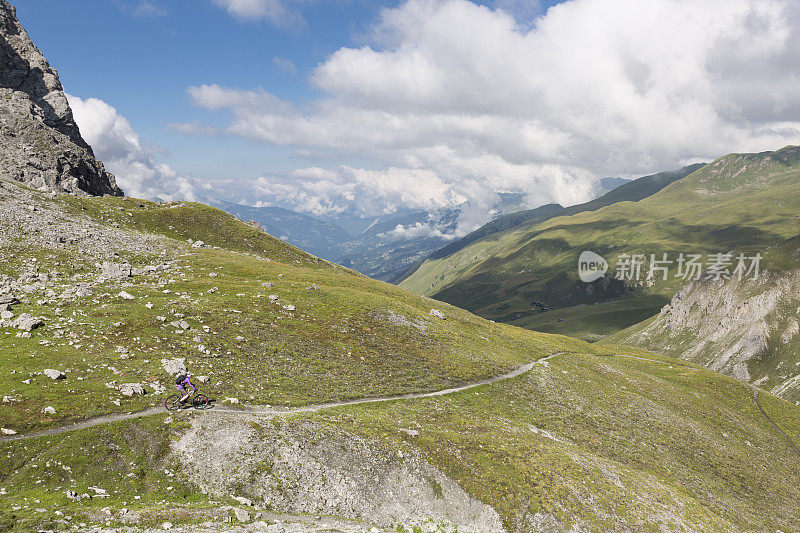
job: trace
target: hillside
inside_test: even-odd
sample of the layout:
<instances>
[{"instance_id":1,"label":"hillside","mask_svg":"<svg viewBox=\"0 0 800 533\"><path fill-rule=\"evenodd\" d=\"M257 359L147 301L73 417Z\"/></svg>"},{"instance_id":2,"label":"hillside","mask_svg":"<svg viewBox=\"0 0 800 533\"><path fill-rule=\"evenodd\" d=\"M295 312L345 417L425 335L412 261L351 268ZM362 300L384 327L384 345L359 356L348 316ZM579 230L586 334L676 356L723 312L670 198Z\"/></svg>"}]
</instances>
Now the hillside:
<instances>
[{"instance_id":1,"label":"hillside","mask_svg":"<svg viewBox=\"0 0 800 533\"><path fill-rule=\"evenodd\" d=\"M529 328L576 335L592 341L656 315L684 283L675 278L676 264L671 267L666 281L659 279L622 283L608 275L588 285L578 280L577 266L579 253L588 249L606 257L613 275L620 254L644 254L647 259L642 269L646 274L651 254L669 253L673 260L682 252L706 255L734 250L751 253L762 250L798 233L797 211L800 205L800 148L788 147L778 151L755 154L730 154L675 182L655 194L637 202L619 202L603 208L566 217L557 217L538 223L533 221L480 240L445 259L428 263L400 285L472 311L484 317Z\"/></svg>"},{"instance_id":2,"label":"hillside","mask_svg":"<svg viewBox=\"0 0 800 533\"><path fill-rule=\"evenodd\" d=\"M800 237L795 237L767 250L764 255L762 275L758 279L709 281L693 282L683 287L655 317L617 333L610 340L641 346L696 363L756 385L794 402L800 402L800 326L797 319L800 314Z\"/></svg>"},{"instance_id":3,"label":"hillside","mask_svg":"<svg viewBox=\"0 0 800 533\"><path fill-rule=\"evenodd\" d=\"M53 197L3 182L1 205L5 216L0 224L0 251L7 259L2 265L0 293L13 303L6 325L24 315L40 317L45 324L26 337L7 337L5 366L16 371L0 377L5 393L18 399L5 407L5 422L18 431L96 414L140 408L161 400L151 397L133 398L118 407L109 402L120 394L104 385L109 382L153 383L151 390L166 382L160 359L183 357L196 374L213 375L212 393L227 396L247 395L254 402L289 405L440 388L497 374L528 360L548 347L532 347L530 333L478 319L468 313L373 280L304 253L221 211L198 204L157 204L131 199ZM20 383L17 373L33 374L54 366L77 379L75 392L67 396L42 391L42 376L31 384ZM57 412L42 418L41 410L51 401ZM89 357L91 362L66 363L76 356ZM433 309L442 310L445 320L430 314Z\"/></svg>"},{"instance_id":4,"label":"hillside","mask_svg":"<svg viewBox=\"0 0 800 533\"><path fill-rule=\"evenodd\" d=\"M216 209L189 203L156 204L129 198L81 198L40 193L3 180L0 195L0 251L8 260L2 264L3 354L0 375L4 398L0 408L0 525L5 530L101 526L160 529L168 521L178 530L225 530L231 518L259 531L276 524L304 531L334 527L342 531L435 529L448 531L536 531L546 528L731 530L796 529L800 479L792 448L758 410L745 386L730 378L623 346L599 346L491 322L310 256ZM209 376L199 387L218 401L210 411L126 414L159 406L172 386L168 368L179 357L196 376ZM500 381L432 396L308 409L304 405L437 391L520 369ZM760 404L791 438L800 440L800 410L764 392ZM82 420L90 427L16 441L8 439Z\"/></svg>"},{"instance_id":5,"label":"hillside","mask_svg":"<svg viewBox=\"0 0 800 533\"><path fill-rule=\"evenodd\" d=\"M683 178L702 167L704 164L694 164L675 171L664 172L639 178L631 181L625 180L613 182L616 186L598 198L585 203L564 208L558 204L548 204L529 210L521 211L502 216L488 223L460 239L432 253L426 260L433 260L445 258L459 251L473 243L492 234L512 229L526 222L533 224L544 221L557 216L568 216L586 211L593 211L605 206L624 201L637 201L647 197L657 192L673 182ZM605 178L602 180L619 180L619 178Z\"/></svg>"}]
</instances>

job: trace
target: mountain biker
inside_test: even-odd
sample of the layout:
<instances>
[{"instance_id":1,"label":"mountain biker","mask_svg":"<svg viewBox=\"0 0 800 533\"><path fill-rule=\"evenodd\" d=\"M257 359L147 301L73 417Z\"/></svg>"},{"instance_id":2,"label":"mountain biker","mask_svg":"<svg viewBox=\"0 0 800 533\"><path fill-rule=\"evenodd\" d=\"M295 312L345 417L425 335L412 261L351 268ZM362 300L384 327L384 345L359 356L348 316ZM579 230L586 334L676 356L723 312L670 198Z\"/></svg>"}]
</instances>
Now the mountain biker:
<instances>
[{"instance_id":1,"label":"mountain biker","mask_svg":"<svg viewBox=\"0 0 800 533\"><path fill-rule=\"evenodd\" d=\"M183 394L179 401L180 403L184 403L189 398L190 394L187 388L187 384L192 390L192 391L196 391L195 386L191 383L189 375L185 373L180 373L176 378L176 386L179 392Z\"/></svg>"}]
</instances>

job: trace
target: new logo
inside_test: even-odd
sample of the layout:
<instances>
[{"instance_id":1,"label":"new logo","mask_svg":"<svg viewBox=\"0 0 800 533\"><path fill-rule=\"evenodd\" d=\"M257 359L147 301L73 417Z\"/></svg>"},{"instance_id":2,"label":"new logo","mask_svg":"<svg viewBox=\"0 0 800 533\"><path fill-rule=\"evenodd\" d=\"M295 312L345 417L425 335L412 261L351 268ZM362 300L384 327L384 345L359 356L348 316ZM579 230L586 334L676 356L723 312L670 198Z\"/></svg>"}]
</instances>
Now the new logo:
<instances>
[{"instance_id":1,"label":"new logo","mask_svg":"<svg viewBox=\"0 0 800 533\"><path fill-rule=\"evenodd\" d=\"M586 283L590 283L603 277L609 268L608 262L600 255L590 251L585 251L580 254L578 265L579 278Z\"/></svg>"}]
</instances>

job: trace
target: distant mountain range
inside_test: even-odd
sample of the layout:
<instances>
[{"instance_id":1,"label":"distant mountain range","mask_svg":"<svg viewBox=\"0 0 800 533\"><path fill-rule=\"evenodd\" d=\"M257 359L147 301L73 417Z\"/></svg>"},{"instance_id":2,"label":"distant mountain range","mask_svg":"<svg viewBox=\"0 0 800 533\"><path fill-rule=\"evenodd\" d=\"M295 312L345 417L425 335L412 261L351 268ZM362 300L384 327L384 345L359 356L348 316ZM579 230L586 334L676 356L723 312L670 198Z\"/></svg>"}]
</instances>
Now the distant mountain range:
<instances>
[{"instance_id":1,"label":"distant mountain range","mask_svg":"<svg viewBox=\"0 0 800 533\"><path fill-rule=\"evenodd\" d=\"M243 220L256 222L267 232L312 254L354 269L376 279L391 282L398 282L427 258L453 240L462 206L429 211L403 209L393 213L370 217L352 213L345 213L328 217L316 217L279 207L254 207L223 201L218 201L211 204ZM525 195L521 193L499 193L500 200L495 207L499 218L483 227L502 227L510 221L526 220L538 213L551 213L564 208L556 204L547 205L533 210L518 211L524 205ZM599 180L595 193L603 195L631 181L626 179L610 177ZM468 242L462 239L455 243Z\"/></svg>"},{"instance_id":2,"label":"distant mountain range","mask_svg":"<svg viewBox=\"0 0 800 533\"><path fill-rule=\"evenodd\" d=\"M699 254L706 268L714 255L731 251L753 253L764 250L798 234L797 214L800 210L800 147L788 147L777 151L754 154L731 154L704 166L693 166L674 172L645 177L624 185L594 202L561 210L556 207L499 218L477 232L482 234L464 246L457 241L432 257L401 282L401 286L469 310L483 317L532 329L597 340L658 314L686 282L677 276L679 253ZM608 259L608 273L589 284L578 279L578 258L583 251L592 251ZM624 255L642 254L641 278L618 280L616 274ZM666 253L673 261L664 281L660 275L646 278L652 257L661 258Z\"/></svg>"}]
</instances>

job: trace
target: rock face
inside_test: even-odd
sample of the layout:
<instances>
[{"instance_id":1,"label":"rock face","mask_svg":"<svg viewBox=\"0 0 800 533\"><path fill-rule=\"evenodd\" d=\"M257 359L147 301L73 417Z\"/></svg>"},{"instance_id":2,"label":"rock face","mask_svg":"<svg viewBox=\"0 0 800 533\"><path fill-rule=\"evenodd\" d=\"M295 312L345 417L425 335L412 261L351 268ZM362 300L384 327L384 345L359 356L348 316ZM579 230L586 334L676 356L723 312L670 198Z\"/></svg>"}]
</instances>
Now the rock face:
<instances>
[{"instance_id":1,"label":"rock face","mask_svg":"<svg viewBox=\"0 0 800 533\"><path fill-rule=\"evenodd\" d=\"M33 188L82 195L123 195L113 175L105 171L102 163L95 159L92 149L82 138L56 72L33 43L17 19L15 9L5 0L0 0L0 177L15 179Z\"/></svg>"},{"instance_id":2,"label":"rock face","mask_svg":"<svg viewBox=\"0 0 800 533\"><path fill-rule=\"evenodd\" d=\"M615 340L652 349L706 366L712 370L728 374L746 382L752 383L792 401L800 401L800 326L796 318L800 313L800 271L767 273L757 280L698 281L684 286L655 318L622 332Z\"/></svg>"}]
</instances>

